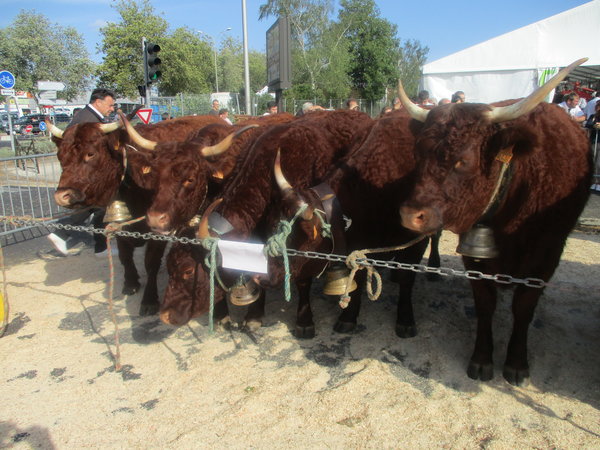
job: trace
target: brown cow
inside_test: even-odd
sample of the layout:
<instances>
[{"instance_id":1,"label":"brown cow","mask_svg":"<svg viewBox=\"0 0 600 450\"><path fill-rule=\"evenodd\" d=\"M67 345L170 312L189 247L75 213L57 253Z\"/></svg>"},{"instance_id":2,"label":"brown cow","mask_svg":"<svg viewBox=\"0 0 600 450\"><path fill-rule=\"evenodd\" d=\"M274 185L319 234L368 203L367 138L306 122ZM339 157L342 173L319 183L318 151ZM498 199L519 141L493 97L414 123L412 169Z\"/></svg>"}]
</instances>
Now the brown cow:
<instances>
[{"instance_id":1,"label":"brown cow","mask_svg":"<svg viewBox=\"0 0 600 450\"><path fill-rule=\"evenodd\" d=\"M539 102L575 67L584 61L580 60L562 71L544 86L527 98L508 106L463 103L440 106L428 112L414 108L402 90L403 103L413 117L423 122L416 143L418 178L413 193L401 209L402 223L407 227L423 233L430 233L443 228L458 233L465 233L477 224L492 230L499 253L497 257L487 258L462 256L466 269L491 274L507 274L520 279L531 277L548 281L558 265L565 242L588 198L591 176L591 165L589 145L584 132L558 106ZM512 308L514 323L503 371L506 380L513 385L525 385L528 381L527 334L537 301L544 290L519 283L514 289ZM490 380L493 376L493 358L492 316L496 305L496 284L488 279L471 280L478 320L475 347L466 372L473 379Z\"/></svg>"},{"instance_id":2,"label":"brown cow","mask_svg":"<svg viewBox=\"0 0 600 450\"><path fill-rule=\"evenodd\" d=\"M58 148L58 158L63 170L55 195L55 200L60 206L71 208L90 206L106 207L117 194L125 201L134 217L144 216L152 197L151 184L152 174L143 169L147 163L141 152L137 151L125 130L121 129L108 132L107 127L116 128L110 124L88 123L73 125L64 131L51 127L54 141ZM143 137L155 140L185 140L188 135L211 123L224 123L221 118L210 116L189 116L150 125L139 125L135 127ZM156 279L165 246L164 242L150 240L146 250L145 263L148 278L140 309L140 315L147 315L156 313L158 309L158 297ZM133 260L134 246L144 245L144 241L118 237L119 258L125 270L124 278L123 295L133 295L140 287L139 276ZM142 222L129 226L128 230L145 232L149 230Z\"/></svg>"},{"instance_id":3,"label":"brown cow","mask_svg":"<svg viewBox=\"0 0 600 450\"><path fill-rule=\"evenodd\" d=\"M336 111L332 112L316 112L287 124L273 127L257 139L241 164L237 166L223 193L223 202L218 208L220 215L228 221L233 229L222 236L226 239L246 240L251 236L263 241L271 234L282 216L287 217L291 212L281 210L281 195L272 174L272 168L279 147L284 166L290 168L289 178L296 186L307 188L322 181L334 162L344 157L357 140L362 140L372 125L372 120L364 114L356 111ZM208 309L208 294L207 277L199 257L179 249L168 256L169 282L161 307L161 319L167 323L181 325ZM298 265L292 260L291 271L299 292L299 302L296 332L299 337L311 337L315 332L308 300L312 279L317 267L322 270L324 261L312 260L311 264ZM312 222L299 224L311 237L316 226L321 226L315 214ZM282 270L279 259L270 259L269 272L274 273ZM323 251L331 251L331 242L324 242ZM292 239L289 245L294 248L303 249Z\"/></svg>"}]
</instances>

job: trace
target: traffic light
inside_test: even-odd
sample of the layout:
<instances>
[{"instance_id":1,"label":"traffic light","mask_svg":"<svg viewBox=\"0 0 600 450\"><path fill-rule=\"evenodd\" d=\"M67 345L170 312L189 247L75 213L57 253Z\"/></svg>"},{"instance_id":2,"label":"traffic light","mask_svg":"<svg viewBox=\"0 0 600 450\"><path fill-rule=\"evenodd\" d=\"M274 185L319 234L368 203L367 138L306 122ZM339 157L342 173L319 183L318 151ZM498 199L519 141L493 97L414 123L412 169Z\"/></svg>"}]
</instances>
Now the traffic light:
<instances>
[{"instance_id":1,"label":"traffic light","mask_svg":"<svg viewBox=\"0 0 600 450\"><path fill-rule=\"evenodd\" d=\"M144 59L145 67L145 83L147 87L153 82L157 81L161 77L162 73L160 69L161 59L157 55L161 48L159 45L146 42L145 43Z\"/></svg>"}]
</instances>

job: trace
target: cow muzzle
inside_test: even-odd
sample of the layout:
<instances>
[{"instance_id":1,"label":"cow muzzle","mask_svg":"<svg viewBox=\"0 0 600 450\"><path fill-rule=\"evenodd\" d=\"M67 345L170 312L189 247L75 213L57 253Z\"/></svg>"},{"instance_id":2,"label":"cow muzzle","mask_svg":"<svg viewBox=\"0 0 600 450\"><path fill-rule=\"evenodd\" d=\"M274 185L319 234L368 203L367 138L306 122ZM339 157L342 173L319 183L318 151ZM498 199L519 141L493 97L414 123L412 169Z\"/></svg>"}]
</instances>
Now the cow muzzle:
<instances>
[{"instance_id":1,"label":"cow muzzle","mask_svg":"<svg viewBox=\"0 0 600 450\"><path fill-rule=\"evenodd\" d=\"M408 206L402 206L400 209L401 220L404 227L422 234L432 234L441 229L443 224L439 213L435 209L428 207L420 208L416 208Z\"/></svg>"},{"instance_id":2,"label":"cow muzzle","mask_svg":"<svg viewBox=\"0 0 600 450\"><path fill-rule=\"evenodd\" d=\"M147 210L146 219L148 225L153 232L161 234L169 234L171 226L171 222L169 214L163 212L159 212L151 210Z\"/></svg>"},{"instance_id":3,"label":"cow muzzle","mask_svg":"<svg viewBox=\"0 0 600 450\"><path fill-rule=\"evenodd\" d=\"M77 206L82 204L85 199L85 195L80 191L75 189L69 188L59 188L54 192L54 197L56 204L62 207L71 208L77 207Z\"/></svg>"}]
</instances>

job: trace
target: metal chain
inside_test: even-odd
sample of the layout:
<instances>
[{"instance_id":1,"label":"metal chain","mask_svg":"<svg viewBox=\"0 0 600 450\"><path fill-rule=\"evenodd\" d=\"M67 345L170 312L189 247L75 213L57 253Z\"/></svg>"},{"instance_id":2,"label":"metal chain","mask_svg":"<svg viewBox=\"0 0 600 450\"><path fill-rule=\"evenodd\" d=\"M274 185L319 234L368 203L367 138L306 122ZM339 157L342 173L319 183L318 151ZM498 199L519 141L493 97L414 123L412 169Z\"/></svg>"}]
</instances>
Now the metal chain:
<instances>
[{"instance_id":1,"label":"metal chain","mask_svg":"<svg viewBox=\"0 0 600 450\"><path fill-rule=\"evenodd\" d=\"M445 267L431 267L421 264L412 264L393 261L386 261L369 258L359 258L355 261L360 265L397 270L406 270L418 273L431 273L446 277L451 276L465 278L471 280L485 280L494 281L500 284L521 284L527 287L542 288L550 284L538 278L517 278L507 274L496 274L492 275L472 270L457 270ZM115 235L147 240L153 240L173 242L179 242L185 244L202 245L201 239L161 235L150 233L131 232L126 230L108 231L87 226L70 225L29 219L5 217L0 217L0 222L7 222L23 226L43 226L51 230L58 229L86 232L105 235ZM291 249L287 249L288 256L298 256L313 259L321 259L334 262L346 262L347 256L309 251L302 251Z\"/></svg>"}]
</instances>

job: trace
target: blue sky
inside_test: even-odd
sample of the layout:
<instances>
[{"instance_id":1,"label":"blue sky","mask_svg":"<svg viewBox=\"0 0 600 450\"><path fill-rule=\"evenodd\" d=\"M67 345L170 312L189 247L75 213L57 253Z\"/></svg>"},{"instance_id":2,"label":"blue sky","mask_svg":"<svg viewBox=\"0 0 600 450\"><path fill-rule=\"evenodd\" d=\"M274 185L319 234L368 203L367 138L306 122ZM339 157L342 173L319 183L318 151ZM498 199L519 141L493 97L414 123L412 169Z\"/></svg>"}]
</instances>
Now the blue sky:
<instances>
[{"instance_id":1,"label":"blue sky","mask_svg":"<svg viewBox=\"0 0 600 450\"><path fill-rule=\"evenodd\" d=\"M382 17L397 25L400 39L416 39L424 46L429 46L429 62L476 44L583 4L589 0L484 0L479 2L463 0L446 1L438 0L421 1L393 0L377 0ZM9 25L22 8L44 14L52 22L65 26L73 26L82 34L91 57L96 62L101 61L102 55L96 53L96 47L101 41L100 27L107 22L116 22L119 18L109 0L28 0L22 3L12 1L10 7L8 0L0 0L0 28ZM162 15L173 29L182 26L205 32L219 40L223 36L222 31L229 27L233 28L228 33L241 40L243 36L242 25L242 0L150 0L156 12ZM258 8L265 0L246 0L249 48L261 51L265 50L265 33L276 19L258 21ZM588 38L590 30L572 30L580 33L583 40Z\"/></svg>"}]
</instances>

